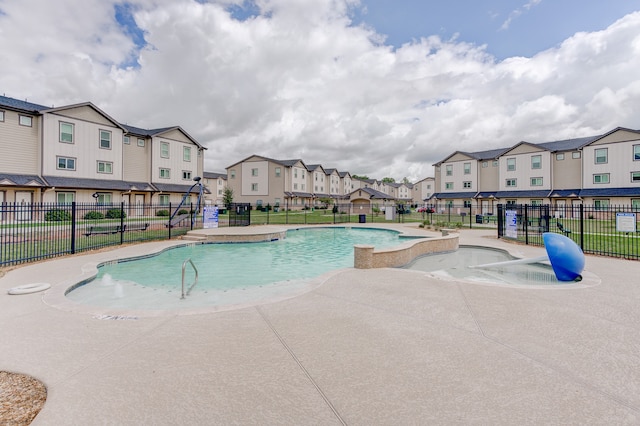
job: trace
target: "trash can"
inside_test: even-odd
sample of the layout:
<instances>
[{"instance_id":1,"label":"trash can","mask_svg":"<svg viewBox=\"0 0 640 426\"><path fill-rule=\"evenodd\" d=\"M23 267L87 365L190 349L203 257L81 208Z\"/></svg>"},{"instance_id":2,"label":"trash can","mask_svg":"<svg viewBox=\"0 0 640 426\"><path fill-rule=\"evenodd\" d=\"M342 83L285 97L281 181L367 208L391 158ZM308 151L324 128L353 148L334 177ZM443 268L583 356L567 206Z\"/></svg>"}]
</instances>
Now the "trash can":
<instances>
[{"instance_id":1,"label":"trash can","mask_svg":"<svg viewBox=\"0 0 640 426\"><path fill-rule=\"evenodd\" d=\"M483 222L483 215L476 215L476 223L478 224L482 224Z\"/></svg>"},{"instance_id":2,"label":"trash can","mask_svg":"<svg viewBox=\"0 0 640 426\"><path fill-rule=\"evenodd\" d=\"M359 223L366 223L366 215L364 214L360 214L359 217Z\"/></svg>"}]
</instances>

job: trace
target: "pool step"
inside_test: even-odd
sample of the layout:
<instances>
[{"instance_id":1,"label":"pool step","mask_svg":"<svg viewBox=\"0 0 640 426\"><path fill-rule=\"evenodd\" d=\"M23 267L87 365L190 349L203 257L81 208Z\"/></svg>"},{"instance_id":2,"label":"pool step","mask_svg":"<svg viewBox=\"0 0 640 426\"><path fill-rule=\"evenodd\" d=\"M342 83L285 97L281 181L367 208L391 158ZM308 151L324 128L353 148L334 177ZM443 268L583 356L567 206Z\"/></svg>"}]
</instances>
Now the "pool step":
<instances>
[{"instance_id":1,"label":"pool step","mask_svg":"<svg viewBox=\"0 0 640 426\"><path fill-rule=\"evenodd\" d=\"M205 241L207 240L207 236L188 234L187 234L182 237L182 240L197 241Z\"/></svg>"}]
</instances>

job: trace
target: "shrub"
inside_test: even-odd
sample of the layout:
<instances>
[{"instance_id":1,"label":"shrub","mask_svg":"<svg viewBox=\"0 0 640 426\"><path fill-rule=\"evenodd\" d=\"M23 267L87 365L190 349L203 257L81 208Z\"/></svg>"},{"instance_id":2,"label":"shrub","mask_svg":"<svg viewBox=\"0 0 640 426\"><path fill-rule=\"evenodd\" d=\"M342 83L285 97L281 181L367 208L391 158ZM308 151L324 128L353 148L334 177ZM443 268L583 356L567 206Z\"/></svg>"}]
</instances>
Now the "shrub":
<instances>
[{"instance_id":1,"label":"shrub","mask_svg":"<svg viewBox=\"0 0 640 426\"><path fill-rule=\"evenodd\" d=\"M55 210L50 210L45 213L45 221L67 221L71 220L71 216L70 212L63 210L57 209L53 209Z\"/></svg>"},{"instance_id":2,"label":"shrub","mask_svg":"<svg viewBox=\"0 0 640 426\"><path fill-rule=\"evenodd\" d=\"M84 219L87 220L97 220L104 219L104 214L98 211L89 211L84 215Z\"/></svg>"},{"instance_id":3,"label":"shrub","mask_svg":"<svg viewBox=\"0 0 640 426\"><path fill-rule=\"evenodd\" d=\"M185 209L180 209L177 214L180 215L189 214L189 211Z\"/></svg>"},{"instance_id":4,"label":"shrub","mask_svg":"<svg viewBox=\"0 0 640 426\"><path fill-rule=\"evenodd\" d=\"M163 209L164 210L159 210L156 212L156 216L164 217L165 216L169 216L169 210Z\"/></svg>"},{"instance_id":5,"label":"shrub","mask_svg":"<svg viewBox=\"0 0 640 426\"><path fill-rule=\"evenodd\" d=\"M118 208L112 208L114 209L109 209L106 214L105 217L111 219L122 218L126 218L126 214L122 209Z\"/></svg>"}]
</instances>

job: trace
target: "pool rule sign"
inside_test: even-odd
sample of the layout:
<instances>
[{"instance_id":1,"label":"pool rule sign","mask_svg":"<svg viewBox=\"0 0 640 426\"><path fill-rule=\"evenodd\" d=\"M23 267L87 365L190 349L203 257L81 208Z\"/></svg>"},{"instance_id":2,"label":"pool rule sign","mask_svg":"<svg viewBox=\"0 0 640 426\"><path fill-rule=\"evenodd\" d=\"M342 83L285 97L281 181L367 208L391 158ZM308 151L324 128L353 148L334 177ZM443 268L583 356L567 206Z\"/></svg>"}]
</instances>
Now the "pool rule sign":
<instances>
[{"instance_id":1,"label":"pool rule sign","mask_svg":"<svg viewBox=\"0 0 640 426\"><path fill-rule=\"evenodd\" d=\"M633 233L636 232L636 217L635 213L616 213L616 231L619 232Z\"/></svg>"},{"instance_id":2,"label":"pool rule sign","mask_svg":"<svg viewBox=\"0 0 640 426\"><path fill-rule=\"evenodd\" d=\"M219 210L217 206L205 206L203 210L203 228L207 229L208 228L218 228L219 214Z\"/></svg>"}]
</instances>

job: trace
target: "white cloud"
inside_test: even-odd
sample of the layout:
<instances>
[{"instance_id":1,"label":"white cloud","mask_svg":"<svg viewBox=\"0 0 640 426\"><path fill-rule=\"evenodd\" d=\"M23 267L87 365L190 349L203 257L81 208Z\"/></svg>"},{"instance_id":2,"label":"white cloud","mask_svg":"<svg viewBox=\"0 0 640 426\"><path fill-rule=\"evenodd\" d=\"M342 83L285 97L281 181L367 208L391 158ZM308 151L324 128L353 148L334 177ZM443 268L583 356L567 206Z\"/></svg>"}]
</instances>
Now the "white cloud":
<instances>
[{"instance_id":1,"label":"white cloud","mask_svg":"<svg viewBox=\"0 0 640 426\"><path fill-rule=\"evenodd\" d=\"M206 168L215 172L254 153L280 159L294 158L369 176L419 179L432 174L432 165L455 150L472 151L513 145L521 140L540 142L591 135L620 126L640 128L640 79L636 70L640 69L640 13L630 14L601 32L576 34L557 47L528 58L510 58L499 63L480 46L429 36L395 50L379 43L380 37L371 28L352 26L348 13L358 2L342 0L260 0L263 15L242 21L233 20L223 7L232 1L201 4L192 0L142 0L132 2L137 25L144 31L148 46L140 52L115 20L112 0L64 0L50 3L31 0L0 0L0 60L7 65L0 77L0 93L38 103L61 105L89 100L120 121L145 128L179 125L207 147ZM137 54L140 67L126 68L132 54Z\"/></svg>"}]
</instances>

